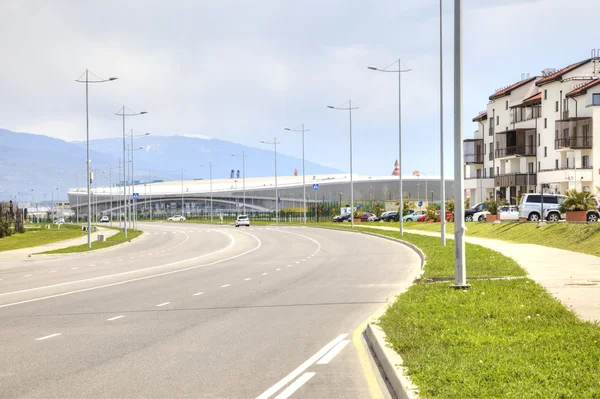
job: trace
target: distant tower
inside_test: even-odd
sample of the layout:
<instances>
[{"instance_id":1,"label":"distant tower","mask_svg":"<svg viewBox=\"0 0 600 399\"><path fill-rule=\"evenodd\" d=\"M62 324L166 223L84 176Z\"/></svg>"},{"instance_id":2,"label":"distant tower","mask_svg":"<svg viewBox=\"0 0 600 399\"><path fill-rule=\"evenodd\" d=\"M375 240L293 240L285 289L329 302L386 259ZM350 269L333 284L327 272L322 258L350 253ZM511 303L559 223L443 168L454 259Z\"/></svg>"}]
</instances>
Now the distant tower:
<instances>
[{"instance_id":1,"label":"distant tower","mask_svg":"<svg viewBox=\"0 0 600 399\"><path fill-rule=\"evenodd\" d=\"M392 176L399 176L400 173L399 168L399 162L397 159L394 165L394 170L392 174Z\"/></svg>"},{"instance_id":2,"label":"distant tower","mask_svg":"<svg viewBox=\"0 0 600 399\"><path fill-rule=\"evenodd\" d=\"M294 176L298 176L298 170L296 167L294 170Z\"/></svg>"}]
</instances>

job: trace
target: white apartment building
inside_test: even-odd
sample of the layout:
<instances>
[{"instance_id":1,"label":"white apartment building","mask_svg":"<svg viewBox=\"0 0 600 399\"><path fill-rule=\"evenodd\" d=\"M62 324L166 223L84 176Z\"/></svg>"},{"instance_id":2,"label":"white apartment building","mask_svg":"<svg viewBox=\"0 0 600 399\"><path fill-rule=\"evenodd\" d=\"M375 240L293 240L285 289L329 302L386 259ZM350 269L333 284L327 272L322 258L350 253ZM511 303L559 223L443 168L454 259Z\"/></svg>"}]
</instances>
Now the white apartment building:
<instances>
[{"instance_id":1,"label":"white apartment building","mask_svg":"<svg viewBox=\"0 0 600 399\"><path fill-rule=\"evenodd\" d=\"M529 78L524 76L520 81L499 90L490 96L487 108L472 120L479 126L472 139L464 140L465 189L473 204L495 196L514 204L519 193L540 192L542 184L546 193L562 193L572 188L594 192L600 184L600 54L558 70L544 70L543 75Z\"/></svg>"}]
</instances>

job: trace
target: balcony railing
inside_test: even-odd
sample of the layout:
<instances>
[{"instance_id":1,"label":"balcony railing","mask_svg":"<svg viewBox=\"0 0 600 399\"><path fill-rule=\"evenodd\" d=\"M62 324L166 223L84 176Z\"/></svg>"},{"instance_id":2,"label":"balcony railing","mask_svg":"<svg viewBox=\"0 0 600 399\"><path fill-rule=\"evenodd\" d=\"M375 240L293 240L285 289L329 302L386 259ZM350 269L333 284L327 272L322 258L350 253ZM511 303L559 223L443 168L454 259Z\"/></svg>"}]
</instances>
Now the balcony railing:
<instances>
[{"instance_id":1,"label":"balcony railing","mask_svg":"<svg viewBox=\"0 0 600 399\"><path fill-rule=\"evenodd\" d=\"M564 137L555 139L555 149L592 149L592 136L575 136L573 137Z\"/></svg>"},{"instance_id":2,"label":"balcony railing","mask_svg":"<svg viewBox=\"0 0 600 399\"><path fill-rule=\"evenodd\" d=\"M482 164L484 160L484 158L483 153L479 152L481 153L465 153L464 156L464 162L467 164Z\"/></svg>"},{"instance_id":3,"label":"balcony railing","mask_svg":"<svg viewBox=\"0 0 600 399\"><path fill-rule=\"evenodd\" d=\"M512 174L506 174L498 175L494 177L494 183L496 187L526 186L528 184L531 186L537 184L536 174L518 173Z\"/></svg>"},{"instance_id":4,"label":"balcony railing","mask_svg":"<svg viewBox=\"0 0 600 399\"><path fill-rule=\"evenodd\" d=\"M512 156L536 156L536 146L532 145L527 145L525 146L509 146L504 148L500 148L495 151L496 158L500 158Z\"/></svg>"},{"instance_id":5,"label":"balcony railing","mask_svg":"<svg viewBox=\"0 0 600 399\"><path fill-rule=\"evenodd\" d=\"M492 161L494 159L494 155L493 152L489 152L488 156L488 160Z\"/></svg>"}]
</instances>

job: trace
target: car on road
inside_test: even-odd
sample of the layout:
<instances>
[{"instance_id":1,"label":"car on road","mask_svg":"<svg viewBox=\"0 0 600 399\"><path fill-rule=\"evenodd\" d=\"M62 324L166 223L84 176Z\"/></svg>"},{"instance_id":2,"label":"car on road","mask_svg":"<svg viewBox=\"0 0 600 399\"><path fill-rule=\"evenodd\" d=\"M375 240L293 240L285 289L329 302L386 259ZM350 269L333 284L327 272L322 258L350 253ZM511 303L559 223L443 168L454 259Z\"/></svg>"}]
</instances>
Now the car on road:
<instances>
[{"instance_id":1,"label":"car on road","mask_svg":"<svg viewBox=\"0 0 600 399\"><path fill-rule=\"evenodd\" d=\"M250 227L250 223L249 218L247 215L238 215L235 226L238 227L243 226Z\"/></svg>"},{"instance_id":2,"label":"car on road","mask_svg":"<svg viewBox=\"0 0 600 399\"><path fill-rule=\"evenodd\" d=\"M403 221L408 222L415 222L422 216L426 214L426 211L424 210L418 210L420 211L415 211L406 215L403 217Z\"/></svg>"},{"instance_id":3,"label":"car on road","mask_svg":"<svg viewBox=\"0 0 600 399\"><path fill-rule=\"evenodd\" d=\"M108 216L102 216L100 220L100 223L109 223L109 221L110 221Z\"/></svg>"},{"instance_id":4,"label":"car on road","mask_svg":"<svg viewBox=\"0 0 600 399\"><path fill-rule=\"evenodd\" d=\"M481 213L479 212L487 211L487 204L483 202L476 204L470 208L466 210L465 211L465 222L471 222L478 219L474 218L475 213ZM478 217L480 216L479 214Z\"/></svg>"},{"instance_id":5,"label":"car on road","mask_svg":"<svg viewBox=\"0 0 600 399\"><path fill-rule=\"evenodd\" d=\"M524 194L521 198L519 206L519 219L525 219L529 221L537 222L543 217L550 221L557 221L561 219L560 206L566 197L564 195L550 194L543 194L543 198L541 194ZM542 206L542 199L543 201L543 209Z\"/></svg>"},{"instance_id":6,"label":"car on road","mask_svg":"<svg viewBox=\"0 0 600 399\"><path fill-rule=\"evenodd\" d=\"M184 216L180 215L175 215L167 219L167 221L175 222L184 221L187 219Z\"/></svg>"}]
</instances>

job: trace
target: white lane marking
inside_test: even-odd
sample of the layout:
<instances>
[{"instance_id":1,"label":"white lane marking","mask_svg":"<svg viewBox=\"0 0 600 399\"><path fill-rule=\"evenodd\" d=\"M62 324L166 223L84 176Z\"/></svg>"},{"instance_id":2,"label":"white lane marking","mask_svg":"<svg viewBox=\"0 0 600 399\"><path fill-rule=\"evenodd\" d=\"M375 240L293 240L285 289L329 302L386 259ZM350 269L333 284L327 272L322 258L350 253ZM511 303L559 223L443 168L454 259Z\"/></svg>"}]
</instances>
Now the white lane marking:
<instances>
[{"instance_id":1,"label":"white lane marking","mask_svg":"<svg viewBox=\"0 0 600 399\"><path fill-rule=\"evenodd\" d=\"M50 335L38 338L36 338L37 341L41 341L44 340L58 336L62 335L62 333L55 333Z\"/></svg>"},{"instance_id":2,"label":"white lane marking","mask_svg":"<svg viewBox=\"0 0 600 399\"><path fill-rule=\"evenodd\" d=\"M248 281L252 279L253 278L245 278L244 281Z\"/></svg>"},{"instance_id":3,"label":"white lane marking","mask_svg":"<svg viewBox=\"0 0 600 399\"><path fill-rule=\"evenodd\" d=\"M231 286L231 284L226 284L224 285L223 285L219 288L225 288Z\"/></svg>"},{"instance_id":4,"label":"white lane marking","mask_svg":"<svg viewBox=\"0 0 600 399\"><path fill-rule=\"evenodd\" d=\"M262 276L269 274L266 272L261 274L264 275Z\"/></svg>"},{"instance_id":5,"label":"white lane marking","mask_svg":"<svg viewBox=\"0 0 600 399\"><path fill-rule=\"evenodd\" d=\"M335 356L341 352L350 341L351 340L344 340L340 342L339 342L335 347L316 363L316 364L320 365L324 364L328 364Z\"/></svg>"},{"instance_id":6,"label":"white lane marking","mask_svg":"<svg viewBox=\"0 0 600 399\"><path fill-rule=\"evenodd\" d=\"M119 315L121 316L118 316L107 319L107 321L113 321L118 319L126 317L123 315Z\"/></svg>"},{"instance_id":7,"label":"white lane marking","mask_svg":"<svg viewBox=\"0 0 600 399\"><path fill-rule=\"evenodd\" d=\"M204 292L200 292L193 294L193 296L198 296L204 294Z\"/></svg>"},{"instance_id":8,"label":"white lane marking","mask_svg":"<svg viewBox=\"0 0 600 399\"><path fill-rule=\"evenodd\" d=\"M292 267L291 263L290 265L287 265L287 267Z\"/></svg>"},{"instance_id":9,"label":"white lane marking","mask_svg":"<svg viewBox=\"0 0 600 399\"><path fill-rule=\"evenodd\" d=\"M166 302L156 305L156 307L161 307L169 304L172 302Z\"/></svg>"},{"instance_id":10,"label":"white lane marking","mask_svg":"<svg viewBox=\"0 0 600 399\"><path fill-rule=\"evenodd\" d=\"M264 392L259 396L255 399L267 399L269 398L287 384L303 372L323 356L336 345L345 338L349 334L345 333L340 335L326 345L306 361L278 382Z\"/></svg>"},{"instance_id":11,"label":"white lane marking","mask_svg":"<svg viewBox=\"0 0 600 399\"><path fill-rule=\"evenodd\" d=\"M93 267L95 266L95 264L91 264L88 266Z\"/></svg>"},{"instance_id":12,"label":"white lane marking","mask_svg":"<svg viewBox=\"0 0 600 399\"><path fill-rule=\"evenodd\" d=\"M222 263L228 261L244 256L259 249L263 245L259 238L250 233L240 233L251 236L258 242L257 246L247 251L237 255L212 262L172 271L160 273L153 275L126 280L119 282L66 292L61 294L51 295L0 305L1 308L53 298L110 287L124 284L158 277L173 274ZM72 284L124 275L165 267L192 261L227 250L234 245L235 241L232 236L224 232L220 232L232 238L230 244L226 247L211 253L205 254L197 257L175 262L168 264L155 266L143 269L134 270L115 274L68 282L41 287L9 292L0 294L0 297L13 294L32 291L59 286ZM213 230L219 232L218 230Z\"/></svg>"},{"instance_id":13,"label":"white lane marking","mask_svg":"<svg viewBox=\"0 0 600 399\"><path fill-rule=\"evenodd\" d=\"M306 372L283 391L279 395L274 398L277 399L287 399L295 392L313 377L317 373L313 372Z\"/></svg>"},{"instance_id":14,"label":"white lane marking","mask_svg":"<svg viewBox=\"0 0 600 399\"><path fill-rule=\"evenodd\" d=\"M276 268L276 271L280 271L281 269L282 268L278 268L277 270Z\"/></svg>"},{"instance_id":15,"label":"white lane marking","mask_svg":"<svg viewBox=\"0 0 600 399\"><path fill-rule=\"evenodd\" d=\"M72 267L71 270L75 270L79 268L77 267Z\"/></svg>"},{"instance_id":16,"label":"white lane marking","mask_svg":"<svg viewBox=\"0 0 600 399\"><path fill-rule=\"evenodd\" d=\"M301 261L297 261L296 264L299 264L300 262Z\"/></svg>"},{"instance_id":17,"label":"white lane marking","mask_svg":"<svg viewBox=\"0 0 600 399\"><path fill-rule=\"evenodd\" d=\"M27 275L22 276L24 277L30 277L34 275L31 274L27 274Z\"/></svg>"}]
</instances>

